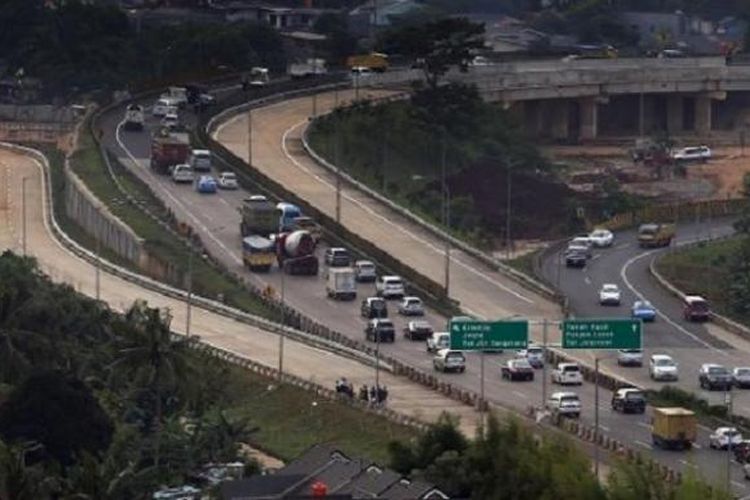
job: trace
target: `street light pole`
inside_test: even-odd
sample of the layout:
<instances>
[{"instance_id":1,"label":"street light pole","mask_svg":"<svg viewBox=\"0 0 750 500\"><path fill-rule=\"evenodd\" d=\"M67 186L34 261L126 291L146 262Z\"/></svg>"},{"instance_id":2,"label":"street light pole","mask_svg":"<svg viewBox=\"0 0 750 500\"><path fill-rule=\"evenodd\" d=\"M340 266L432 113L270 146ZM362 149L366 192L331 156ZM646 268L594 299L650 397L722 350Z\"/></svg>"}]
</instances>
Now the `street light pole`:
<instances>
[{"instance_id":1,"label":"street light pole","mask_svg":"<svg viewBox=\"0 0 750 500\"><path fill-rule=\"evenodd\" d=\"M96 300L99 301L100 299L100 258L101 248L100 238L96 236L96 247L95 245L96 250L95 269L95 292Z\"/></svg>"},{"instance_id":2,"label":"street light pole","mask_svg":"<svg viewBox=\"0 0 750 500\"><path fill-rule=\"evenodd\" d=\"M450 194L446 177L446 135L444 130L441 151L441 171L442 193L442 207L443 223L446 229L446 233L450 231ZM446 234L445 245L445 263L444 282L445 296L449 297L450 271L450 242Z\"/></svg>"},{"instance_id":3,"label":"street light pole","mask_svg":"<svg viewBox=\"0 0 750 500\"><path fill-rule=\"evenodd\" d=\"M247 120L248 124L248 142L247 146L248 158L248 165L252 165L252 111L248 110Z\"/></svg>"},{"instance_id":4,"label":"street light pole","mask_svg":"<svg viewBox=\"0 0 750 500\"><path fill-rule=\"evenodd\" d=\"M731 469L732 447L732 439L729 435L726 457L726 483L725 487L727 492L731 491L730 487L731 483ZM727 409L727 418L731 418L732 406L732 389L730 384L725 391L725 402Z\"/></svg>"},{"instance_id":5,"label":"street light pole","mask_svg":"<svg viewBox=\"0 0 750 500\"><path fill-rule=\"evenodd\" d=\"M26 184L28 177L24 176L22 179L22 243L22 247L23 255L26 256L27 254L27 247L26 243L27 239L27 232L26 209Z\"/></svg>"},{"instance_id":6,"label":"street light pole","mask_svg":"<svg viewBox=\"0 0 750 500\"><path fill-rule=\"evenodd\" d=\"M376 345L376 349L375 372L375 383L376 389L379 388L380 361L380 338L381 334L379 330L375 329Z\"/></svg>"},{"instance_id":7,"label":"street light pole","mask_svg":"<svg viewBox=\"0 0 750 500\"><path fill-rule=\"evenodd\" d=\"M595 406L594 410L595 414L594 435L594 450L595 472L595 476L599 481L599 464L600 460L599 445L599 376L599 367L600 359L597 355L595 359L595 378L594 382L595 386L594 388L595 392Z\"/></svg>"},{"instance_id":8,"label":"street light pole","mask_svg":"<svg viewBox=\"0 0 750 500\"><path fill-rule=\"evenodd\" d=\"M285 339L285 330L284 332L285 324L285 285L286 261L282 261L282 265L280 266L281 276L280 306L281 324L281 328L279 338L279 349L278 347L279 355L278 366L279 378L281 378L283 374L284 343Z\"/></svg>"},{"instance_id":9,"label":"street light pole","mask_svg":"<svg viewBox=\"0 0 750 500\"><path fill-rule=\"evenodd\" d=\"M542 394L541 409L543 412L546 404L547 392L547 355L548 333L548 322L546 318L543 321L543 335L542 348L543 352L542 383Z\"/></svg>"},{"instance_id":10,"label":"street light pole","mask_svg":"<svg viewBox=\"0 0 750 500\"><path fill-rule=\"evenodd\" d=\"M317 116L317 93L313 93L312 96L312 119L315 119Z\"/></svg>"},{"instance_id":11,"label":"street light pole","mask_svg":"<svg viewBox=\"0 0 750 500\"><path fill-rule=\"evenodd\" d=\"M340 161L340 128L339 123L340 119L338 114L336 113L334 127L334 160L336 171L336 182L335 205L335 219L337 223L340 223L341 217L341 184Z\"/></svg>"},{"instance_id":12,"label":"street light pole","mask_svg":"<svg viewBox=\"0 0 750 500\"><path fill-rule=\"evenodd\" d=\"M188 285L187 298L186 321L186 334L189 338L191 334L191 316L192 302L193 280L193 253L192 242L190 242L188 249L189 252L188 257Z\"/></svg>"},{"instance_id":13,"label":"street light pole","mask_svg":"<svg viewBox=\"0 0 750 500\"><path fill-rule=\"evenodd\" d=\"M507 189L506 196L507 200L506 215L506 248L507 260L510 260L511 256L511 246L512 242L511 235L511 210L512 180L511 169L510 165L507 165Z\"/></svg>"}]
</instances>

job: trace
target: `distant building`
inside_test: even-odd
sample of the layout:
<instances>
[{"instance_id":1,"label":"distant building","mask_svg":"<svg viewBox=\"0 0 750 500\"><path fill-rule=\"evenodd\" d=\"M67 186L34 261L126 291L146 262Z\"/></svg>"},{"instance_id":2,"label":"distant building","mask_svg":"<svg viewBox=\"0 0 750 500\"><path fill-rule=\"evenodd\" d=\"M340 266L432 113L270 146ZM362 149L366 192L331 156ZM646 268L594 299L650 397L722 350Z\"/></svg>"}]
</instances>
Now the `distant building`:
<instances>
[{"instance_id":1,"label":"distant building","mask_svg":"<svg viewBox=\"0 0 750 500\"><path fill-rule=\"evenodd\" d=\"M256 476L241 480L223 483L221 487L221 500L266 500L314 497L313 492L324 493L325 498L334 499L359 499L364 498L398 500L440 500L450 498L434 486L418 481L412 481L391 470L379 466L373 462L359 458L350 458L331 445L315 445L297 459L272 475Z\"/></svg>"},{"instance_id":2,"label":"distant building","mask_svg":"<svg viewBox=\"0 0 750 500\"><path fill-rule=\"evenodd\" d=\"M365 36L370 34L373 29L380 29L385 28L391 25L393 17L401 16L422 7L420 3L414 0L368 0L367 2L355 8L349 12L349 25L351 32L358 36Z\"/></svg>"},{"instance_id":3,"label":"distant building","mask_svg":"<svg viewBox=\"0 0 750 500\"><path fill-rule=\"evenodd\" d=\"M321 16L328 13L338 13L337 9L314 8L312 1L300 2L301 7L286 7L257 2L245 2L237 0L227 1L217 0L211 3L211 7L214 12L220 13L224 20L228 22L241 21L253 21L267 24L279 30L301 30L310 29Z\"/></svg>"}]
</instances>

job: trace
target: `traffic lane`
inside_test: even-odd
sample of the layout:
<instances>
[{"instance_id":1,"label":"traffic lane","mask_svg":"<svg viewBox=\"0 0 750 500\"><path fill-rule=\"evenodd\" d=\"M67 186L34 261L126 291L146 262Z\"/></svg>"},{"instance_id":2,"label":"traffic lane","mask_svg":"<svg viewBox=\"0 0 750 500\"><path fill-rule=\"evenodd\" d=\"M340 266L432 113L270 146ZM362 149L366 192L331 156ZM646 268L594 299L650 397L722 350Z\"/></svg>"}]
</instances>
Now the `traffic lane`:
<instances>
[{"instance_id":1,"label":"traffic lane","mask_svg":"<svg viewBox=\"0 0 750 500\"><path fill-rule=\"evenodd\" d=\"M302 150L299 137L310 110L309 98L292 100L255 110L252 117L260 125L253 137L254 163L256 167L330 214L335 213L335 180L333 175L313 162ZM424 274L433 276L444 264L444 244L416 226L394 214L383 206L344 185L342 200L342 222L374 243ZM451 294L481 317L504 317L516 312L528 317L555 316L556 307L551 306L546 314L547 301L537 297L501 275L488 269L483 265L467 265L472 259L455 250L452 260ZM247 143L246 116L238 116L221 125L216 134L219 140L241 157L246 157ZM334 102L331 95L318 96L319 110L330 108Z\"/></svg>"}]
</instances>

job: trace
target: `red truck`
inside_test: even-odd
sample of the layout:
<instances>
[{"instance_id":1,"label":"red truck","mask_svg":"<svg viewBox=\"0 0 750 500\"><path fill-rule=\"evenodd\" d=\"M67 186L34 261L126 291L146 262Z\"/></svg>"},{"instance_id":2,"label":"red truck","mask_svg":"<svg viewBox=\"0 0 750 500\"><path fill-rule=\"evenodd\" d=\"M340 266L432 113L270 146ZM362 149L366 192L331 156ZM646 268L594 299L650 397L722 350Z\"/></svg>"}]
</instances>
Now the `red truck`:
<instances>
[{"instance_id":1,"label":"red truck","mask_svg":"<svg viewBox=\"0 0 750 500\"><path fill-rule=\"evenodd\" d=\"M317 275L319 263L317 258L314 252L316 244L313 238L309 232L304 230L299 230L288 233L282 233L276 236L276 243L277 259L280 267L289 274L296 275Z\"/></svg>"},{"instance_id":2,"label":"red truck","mask_svg":"<svg viewBox=\"0 0 750 500\"><path fill-rule=\"evenodd\" d=\"M150 165L152 169L161 174L169 174L169 167L187 162L191 151L189 137L187 133L170 132L166 130L160 130L153 135L151 143L151 152Z\"/></svg>"}]
</instances>

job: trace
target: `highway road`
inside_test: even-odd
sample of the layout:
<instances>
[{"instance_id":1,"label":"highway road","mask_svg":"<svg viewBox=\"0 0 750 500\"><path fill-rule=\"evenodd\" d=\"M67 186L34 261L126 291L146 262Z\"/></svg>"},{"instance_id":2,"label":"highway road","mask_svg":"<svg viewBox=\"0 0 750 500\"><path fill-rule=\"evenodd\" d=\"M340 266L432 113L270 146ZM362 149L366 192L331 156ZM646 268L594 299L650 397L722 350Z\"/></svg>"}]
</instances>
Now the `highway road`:
<instances>
[{"instance_id":1,"label":"highway road","mask_svg":"<svg viewBox=\"0 0 750 500\"><path fill-rule=\"evenodd\" d=\"M147 181L172 209L178 218L196 227L211 253L234 271L257 283L276 283L277 273L253 275L242 270L239 264L239 242L237 205L243 193L222 193L217 196L199 196L184 186L176 186L166 178L153 175L146 167L148 152L146 134L116 132L121 115L113 113L104 117L105 140L109 148L123 160L128 167ZM254 139L255 162L275 175L287 175L287 186L298 184L303 191L315 190L323 198L328 210L333 210L332 196L325 184L320 185L326 174L302 162L305 157L298 153L298 145L289 131L298 129L309 109L309 100L301 99L254 111L257 135ZM531 317L556 317L555 307L458 252L454 257L454 294L471 301L478 293L471 286L472 282L490 296L468 304L472 312L488 317L497 317L517 310L524 311ZM319 279L299 277L287 289L287 297L293 306L356 338L362 338L363 321L357 316L357 305L332 302L324 297L324 286ZM431 249L428 235L388 216L388 222L383 222L383 207L371 207L371 200L347 189L344 195L344 223L351 223L347 214L356 209L377 220L376 226L386 226L379 243L413 246L415 242L422 245L421 253L434 252L424 258L428 266L442 260L440 253ZM541 375L532 384L510 383L499 380L499 363L510 355L486 355L486 394L489 400L521 409L542 403ZM600 395L601 431L634 446L650 449L648 417L612 413L609 409L610 394L603 390ZM661 460L677 469L683 470L691 460L698 464L706 478L722 478L719 456L702 448L685 455L655 452ZM385 352L416 366L430 370L431 360L422 343L413 343L400 339L393 345L382 346ZM455 383L477 391L480 383L478 355L471 355L467 374L444 376ZM594 394L593 385L587 384L577 389L584 405L583 421L593 422ZM225 127L221 133L231 134L246 129L239 119L232 124L233 132ZM733 473L739 491L745 488L736 469ZM237 140L234 145L240 155L246 147ZM431 313L433 324L446 321ZM321 107L325 99L319 97L318 102ZM289 141L281 143L282 135Z\"/></svg>"}]
</instances>

